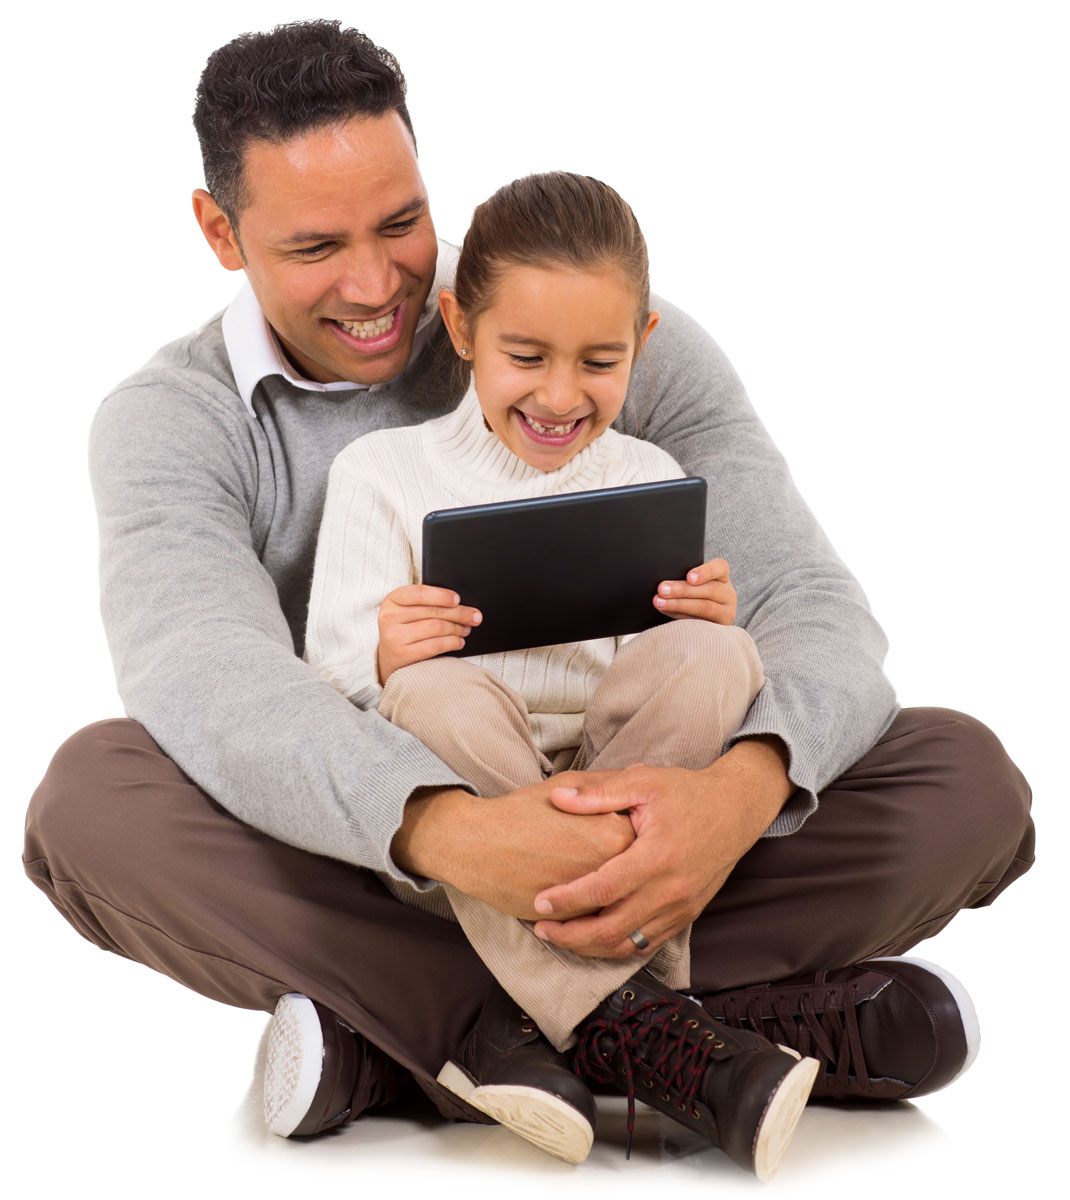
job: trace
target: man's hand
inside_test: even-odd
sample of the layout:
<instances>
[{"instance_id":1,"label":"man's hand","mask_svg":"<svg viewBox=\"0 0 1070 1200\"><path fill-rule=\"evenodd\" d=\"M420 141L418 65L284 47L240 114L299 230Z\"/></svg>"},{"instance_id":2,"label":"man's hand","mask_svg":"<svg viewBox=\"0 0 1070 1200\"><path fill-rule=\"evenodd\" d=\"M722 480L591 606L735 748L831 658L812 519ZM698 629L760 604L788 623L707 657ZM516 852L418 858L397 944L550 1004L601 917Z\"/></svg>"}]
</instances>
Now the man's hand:
<instances>
[{"instance_id":1,"label":"man's hand","mask_svg":"<svg viewBox=\"0 0 1070 1200\"><path fill-rule=\"evenodd\" d=\"M733 625L736 616L737 596L730 579L728 563L722 559L715 559L689 571L686 580L664 581L659 584L658 592L653 601L656 608L673 618L690 617L725 625Z\"/></svg>"},{"instance_id":2,"label":"man's hand","mask_svg":"<svg viewBox=\"0 0 1070 1200\"><path fill-rule=\"evenodd\" d=\"M477 609L461 605L458 594L446 589L416 584L399 587L388 594L381 605L378 616L379 642L377 654L377 666L380 684L385 686L390 675L399 668L440 655L445 652L463 648L465 638L483 618Z\"/></svg>"},{"instance_id":3,"label":"man's hand","mask_svg":"<svg viewBox=\"0 0 1070 1200\"><path fill-rule=\"evenodd\" d=\"M416 793L407 802L402 823L391 844L391 857L403 870L452 885L506 913L534 921L540 917L532 905L537 892L587 876L617 856L636 839L629 817L615 812L581 816L559 809L549 799L559 777L518 789L501 798L481 798L459 789L427 789ZM583 777L577 773L567 778L578 780Z\"/></svg>"},{"instance_id":4,"label":"man's hand","mask_svg":"<svg viewBox=\"0 0 1070 1200\"><path fill-rule=\"evenodd\" d=\"M649 942L648 955L695 919L719 889L736 864L769 825L793 790L786 771L786 753L778 738L743 740L707 769L694 771L678 768L652 768L639 764L622 771L555 776L551 800L564 811L579 815L628 811L636 836L630 847L585 877L545 890L536 899L535 908L543 917L535 932L552 944L592 957L622 958L638 953L628 934L640 929Z\"/></svg>"}]
</instances>

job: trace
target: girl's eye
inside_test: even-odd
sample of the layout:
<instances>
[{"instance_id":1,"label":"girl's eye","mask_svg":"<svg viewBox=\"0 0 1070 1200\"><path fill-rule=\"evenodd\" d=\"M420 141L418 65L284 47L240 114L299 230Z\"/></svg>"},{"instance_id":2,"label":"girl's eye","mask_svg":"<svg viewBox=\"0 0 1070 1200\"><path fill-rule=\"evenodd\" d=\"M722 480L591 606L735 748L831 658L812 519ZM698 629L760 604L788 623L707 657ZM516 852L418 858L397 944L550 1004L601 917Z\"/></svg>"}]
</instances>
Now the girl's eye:
<instances>
[{"instance_id":1,"label":"girl's eye","mask_svg":"<svg viewBox=\"0 0 1070 1200\"><path fill-rule=\"evenodd\" d=\"M597 371L607 371L617 366L617 361L611 361L591 360L586 363L588 367Z\"/></svg>"},{"instance_id":2,"label":"girl's eye","mask_svg":"<svg viewBox=\"0 0 1070 1200\"><path fill-rule=\"evenodd\" d=\"M512 361L520 365L527 366L537 365L541 360L540 356L526 356L515 354L508 355Z\"/></svg>"}]
</instances>

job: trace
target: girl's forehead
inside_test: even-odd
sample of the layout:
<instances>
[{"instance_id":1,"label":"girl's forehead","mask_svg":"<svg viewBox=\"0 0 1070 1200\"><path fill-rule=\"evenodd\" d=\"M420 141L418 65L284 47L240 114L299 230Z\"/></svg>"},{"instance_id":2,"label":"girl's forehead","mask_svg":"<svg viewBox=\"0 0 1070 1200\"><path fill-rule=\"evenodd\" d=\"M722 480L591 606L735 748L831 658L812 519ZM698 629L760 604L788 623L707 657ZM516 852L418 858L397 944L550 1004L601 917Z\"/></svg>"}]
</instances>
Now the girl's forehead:
<instances>
[{"instance_id":1,"label":"girl's forehead","mask_svg":"<svg viewBox=\"0 0 1070 1200\"><path fill-rule=\"evenodd\" d=\"M480 319L480 324L490 318L502 333L505 326L518 323L524 326L551 329L580 325L612 328L616 325L628 331L634 324L638 308L635 290L621 270L611 265L584 268L563 264L507 264L498 274L490 303Z\"/></svg>"}]
</instances>

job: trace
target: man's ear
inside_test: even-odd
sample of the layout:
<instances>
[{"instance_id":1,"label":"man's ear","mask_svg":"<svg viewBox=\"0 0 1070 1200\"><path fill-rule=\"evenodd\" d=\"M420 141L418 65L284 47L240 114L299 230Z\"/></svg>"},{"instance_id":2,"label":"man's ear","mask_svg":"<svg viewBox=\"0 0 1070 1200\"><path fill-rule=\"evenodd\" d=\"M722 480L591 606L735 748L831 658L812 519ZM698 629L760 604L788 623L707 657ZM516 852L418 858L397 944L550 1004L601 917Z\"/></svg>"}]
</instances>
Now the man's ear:
<instances>
[{"instance_id":1,"label":"man's ear","mask_svg":"<svg viewBox=\"0 0 1070 1200\"><path fill-rule=\"evenodd\" d=\"M245 265L237 237L228 219L209 193L203 189L196 189L193 193L192 200L195 217L209 245L223 267L230 271L242 270Z\"/></svg>"},{"instance_id":2,"label":"man's ear","mask_svg":"<svg viewBox=\"0 0 1070 1200\"><path fill-rule=\"evenodd\" d=\"M441 289L438 299L439 308L455 351L468 362L472 362L471 347L469 343L467 325L455 294L450 289ZM467 352L462 355L462 348Z\"/></svg>"}]
</instances>

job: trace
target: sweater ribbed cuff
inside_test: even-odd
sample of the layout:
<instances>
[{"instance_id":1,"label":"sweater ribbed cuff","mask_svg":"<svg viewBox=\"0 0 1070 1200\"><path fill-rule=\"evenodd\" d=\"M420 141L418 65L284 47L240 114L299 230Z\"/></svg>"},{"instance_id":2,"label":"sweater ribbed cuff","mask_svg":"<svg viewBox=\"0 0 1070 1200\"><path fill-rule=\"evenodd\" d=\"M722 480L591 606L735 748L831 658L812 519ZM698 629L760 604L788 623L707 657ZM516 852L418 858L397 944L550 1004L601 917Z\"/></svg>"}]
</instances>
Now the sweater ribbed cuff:
<instances>
[{"instance_id":1,"label":"sweater ribbed cuff","mask_svg":"<svg viewBox=\"0 0 1070 1200\"><path fill-rule=\"evenodd\" d=\"M390 856L390 845L402 822L405 804L416 790L426 788L459 788L476 794L476 790L415 739L408 739L399 752L370 765L362 773L359 793L349 796L349 824L357 838L366 842L361 859L373 869L410 884L422 892L439 885L436 881L406 873L395 864ZM374 824L369 823L369 814L375 814Z\"/></svg>"}]
</instances>

